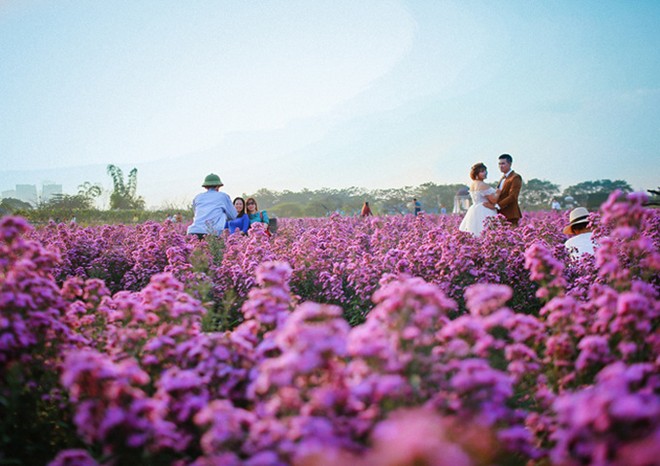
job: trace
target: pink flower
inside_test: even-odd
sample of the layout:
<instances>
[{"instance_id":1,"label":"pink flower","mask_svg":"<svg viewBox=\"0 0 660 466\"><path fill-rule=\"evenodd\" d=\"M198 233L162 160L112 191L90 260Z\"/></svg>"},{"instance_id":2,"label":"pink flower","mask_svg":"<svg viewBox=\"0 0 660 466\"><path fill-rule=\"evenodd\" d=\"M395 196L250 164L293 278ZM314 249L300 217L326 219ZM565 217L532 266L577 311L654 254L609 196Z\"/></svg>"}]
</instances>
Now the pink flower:
<instances>
[{"instance_id":1,"label":"pink flower","mask_svg":"<svg viewBox=\"0 0 660 466\"><path fill-rule=\"evenodd\" d=\"M609 347L609 342L607 338L602 336L585 336L578 344L579 354L575 364L577 370L582 371L595 365L605 365L612 361L612 358Z\"/></svg>"},{"instance_id":2,"label":"pink flower","mask_svg":"<svg viewBox=\"0 0 660 466\"><path fill-rule=\"evenodd\" d=\"M484 316L490 314L504 306L507 301L512 298L512 292L511 288L505 285L476 284L468 287L465 291L465 296L467 307L473 315L480 315Z\"/></svg>"},{"instance_id":3,"label":"pink flower","mask_svg":"<svg viewBox=\"0 0 660 466\"><path fill-rule=\"evenodd\" d=\"M67 450L63 450L58 453L54 460L49 463L49 466L97 466L99 465L86 450L78 449L71 449Z\"/></svg>"},{"instance_id":4,"label":"pink flower","mask_svg":"<svg viewBox=\"0 0 660 466\"><path fill-rule=\"evenodd\" d=\"M403 410L392 413L387 420L383 421L377 425L373 432L373 438L374 450L369 458L371 463L384 465L425 464L455 466L472 464L470 457L460 446L447 439L447 435L441 418L427 410L418 409L407 411Z\"/></svg>"}]
</instances>

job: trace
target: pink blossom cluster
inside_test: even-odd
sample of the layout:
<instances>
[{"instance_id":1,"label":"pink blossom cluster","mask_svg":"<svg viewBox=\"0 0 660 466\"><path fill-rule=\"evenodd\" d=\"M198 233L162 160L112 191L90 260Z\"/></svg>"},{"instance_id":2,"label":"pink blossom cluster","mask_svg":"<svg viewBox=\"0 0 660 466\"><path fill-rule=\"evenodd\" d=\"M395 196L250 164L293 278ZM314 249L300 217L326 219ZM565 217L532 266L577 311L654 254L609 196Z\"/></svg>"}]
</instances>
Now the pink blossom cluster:
<instances>
[{"instance_id":1,"label":"pink blossom cluster","mask_svg":"<svg viewBox=\"0 0 660 466\"><path fill-rule=\"evenodd\" d=\"M643 206L642 196L613 194L599 213L597 234L601 247L594 258L571 259L563 246L561 213L526 215L519 229L511 230L498 219L478 239L457 231L457 217L428 215L391 217L284 220L272 239L262 231L226 237L219 250L212 243L190 238L175 223L93 227L50 225L35 232L22 220L10 217L0 220L0 462L27 461L39 447L52 465L139 464L211 465L320 464L590 464L651 465L660 457L660 396L659 214ZM203 331L212 301L231 295L238 300L242 322L225 331ZM21 416L31 418L35 431L21 425Z\"/></svg>"}]
</instances>

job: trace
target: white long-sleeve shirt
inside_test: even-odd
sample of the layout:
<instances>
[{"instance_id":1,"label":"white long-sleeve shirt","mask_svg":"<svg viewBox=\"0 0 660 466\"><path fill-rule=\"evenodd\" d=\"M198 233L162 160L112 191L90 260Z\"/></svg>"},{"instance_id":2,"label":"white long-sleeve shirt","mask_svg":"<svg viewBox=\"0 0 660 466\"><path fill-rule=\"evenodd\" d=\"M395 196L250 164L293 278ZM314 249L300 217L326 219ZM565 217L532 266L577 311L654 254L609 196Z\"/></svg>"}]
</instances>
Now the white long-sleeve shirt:
<instances>
[{"instance_id":1,"label":"white long-sleeve shirt","mask_svg":"<svg viewBox=\"0 0 660 466\"><path fill-rule=\"evenodd\" d=\"M221 235L227 220L231 220L237 217L237 212L229 196L223 192L212 190L207 190L206 192L198 194L193 201L194 217L193 222L187 229L187 234L206 234Z\"/></svg>"},{"instance_id":2,"label":"white long-sleeve shirt","mask_svg":"<svg viewBox=\"0 0 660 466\"><path fill-rule=\"evenodd\" d=\"M583 254L587 254L594 255L596 245L592 238L592 232L582 233L583 234L576 235L568 239L565 243L565 247L570 251L571 257L577 259Z\"/></svg>"}]
</instances>

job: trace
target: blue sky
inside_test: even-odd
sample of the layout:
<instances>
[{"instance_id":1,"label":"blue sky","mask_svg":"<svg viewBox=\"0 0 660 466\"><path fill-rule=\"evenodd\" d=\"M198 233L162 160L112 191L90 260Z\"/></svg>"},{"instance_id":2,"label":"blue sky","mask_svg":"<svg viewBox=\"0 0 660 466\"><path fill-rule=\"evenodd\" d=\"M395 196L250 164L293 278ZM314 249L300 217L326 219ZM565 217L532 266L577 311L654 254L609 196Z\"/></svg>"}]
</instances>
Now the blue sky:
<instances>
[{"instance_id":1,"label":"blue sky","mask_svg":"<svg viewBox=\"0 0 660 466\"><path fill-rule=\"evenodd\" d=\"M546 179L565 187L588 179L626 179L636 190L660 186L660 31L660 1L388 1L384 0L282 1L8 1L0 2L0 191L19 183L57 182L69 193L86 180L112 188L104 167L112 163L126 170L138 167L138 189L149 205L184 204L200 191L200 182L208 172L218 172L231 196L263 189L288 190L349 187L382 188L416 185L430 181L438 184L467 182L469 166L483 160L496 178L496 157L505 151L514 155L514 168L526 178Z\"/></svg>"}]
</instances>

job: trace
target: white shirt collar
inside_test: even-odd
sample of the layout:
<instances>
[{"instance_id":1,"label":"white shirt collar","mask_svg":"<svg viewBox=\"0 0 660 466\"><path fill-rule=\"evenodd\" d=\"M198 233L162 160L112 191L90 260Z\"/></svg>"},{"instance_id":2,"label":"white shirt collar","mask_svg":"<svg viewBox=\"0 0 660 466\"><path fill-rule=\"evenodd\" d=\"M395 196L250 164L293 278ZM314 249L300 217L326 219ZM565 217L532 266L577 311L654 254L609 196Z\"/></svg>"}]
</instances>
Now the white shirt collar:
<instances>
[{"instance_id":1,"label":"white shirt collar","mask_svg":"<svg viewBox=\"0 0 660 466\"><path fill-rule=\"evenodd\" d=\"M504 175L505 179L506 178L511 174L513 170L511 169L505 174Z\"/></svg>"}]
</instances>

